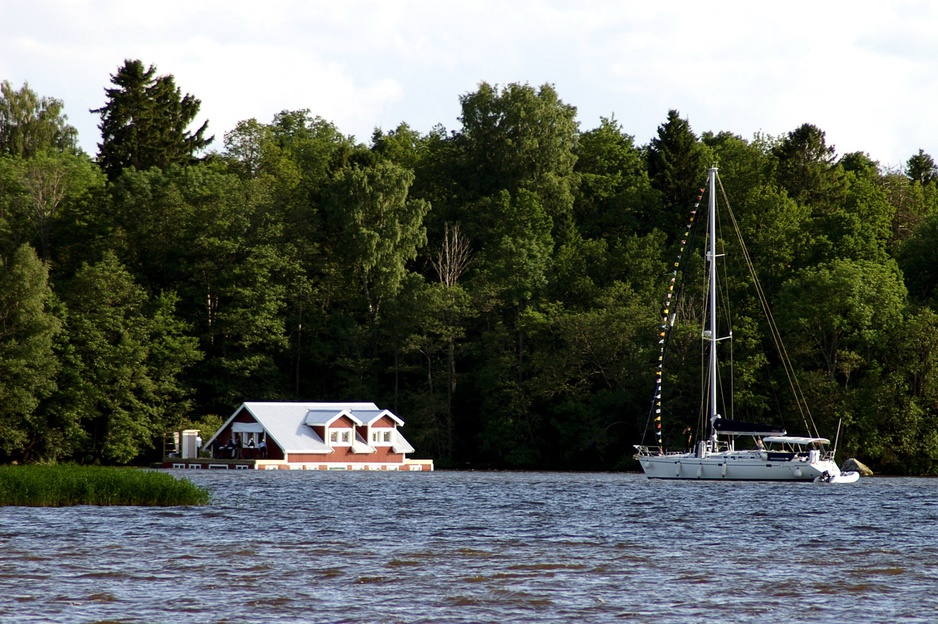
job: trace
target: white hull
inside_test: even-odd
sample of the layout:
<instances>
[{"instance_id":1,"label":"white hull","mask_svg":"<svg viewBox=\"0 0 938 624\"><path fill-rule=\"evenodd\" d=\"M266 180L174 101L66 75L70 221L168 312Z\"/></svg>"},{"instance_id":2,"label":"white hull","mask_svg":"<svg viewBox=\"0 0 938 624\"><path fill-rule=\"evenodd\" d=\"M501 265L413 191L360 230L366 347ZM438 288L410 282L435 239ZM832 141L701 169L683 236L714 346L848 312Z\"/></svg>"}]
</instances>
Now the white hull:
<instances>
[{"instance_id":1,"label":"white hull","mask_svg":"<svg viewBox=\"0 0 938 624\"><path fill-rule=\"evenodd\" d=\"M754 451L729 451L708 454L705 458L693 453L686 453L655 455L645 455L641 454L636 456L647 478L693 480L764 481L813 481L825 473L838 478L841 474L837 465L831 460L819 459L812 460L803 456L797 456L790 460L770 460L765 453Z\"/></svg>"},{"instance_id":2,"label":"white hull","mask_svg":"<svg viewBox=\"0 0 938 624\"><path fill-rule=\"evenodd\" d=\"M845 484L857 482L860 476L858 471L848 471L837 476L823 477L818 477L815 481L816 483L833 484Z\"/></svg>"}]
</instances>

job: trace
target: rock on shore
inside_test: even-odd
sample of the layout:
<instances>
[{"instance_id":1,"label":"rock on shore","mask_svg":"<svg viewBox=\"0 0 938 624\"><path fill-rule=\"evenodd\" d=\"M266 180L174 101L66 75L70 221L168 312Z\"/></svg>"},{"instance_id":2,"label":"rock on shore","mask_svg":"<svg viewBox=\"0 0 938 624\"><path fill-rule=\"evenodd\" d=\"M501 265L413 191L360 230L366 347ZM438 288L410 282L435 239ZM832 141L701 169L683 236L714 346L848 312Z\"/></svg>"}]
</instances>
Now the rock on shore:
<instances>
[{"instance_id":1,"label":"rock on shore","mask_svg":"<svg viewBox=\"0 0 938 624\"><path fill-rule=\"evenodd\" d=\"M855 458L850 458L845 461L841 467L841 472L845 472L854 471L859 472L861 476L873 476L873 471L867 466Z\"/></svg>"}]
</instances>

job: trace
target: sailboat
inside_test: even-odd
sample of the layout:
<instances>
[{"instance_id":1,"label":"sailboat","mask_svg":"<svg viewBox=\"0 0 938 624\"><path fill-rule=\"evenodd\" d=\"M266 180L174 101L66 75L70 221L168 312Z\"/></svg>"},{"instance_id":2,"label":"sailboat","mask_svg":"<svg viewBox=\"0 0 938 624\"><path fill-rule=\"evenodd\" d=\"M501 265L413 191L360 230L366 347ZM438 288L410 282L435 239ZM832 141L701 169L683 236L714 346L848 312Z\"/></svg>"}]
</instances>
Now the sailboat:
<instances>
[{"instance_id":1,"label":"sailboat","mask_svg":"<svg viewBox=\"0 0 938 624\"><path fill-rule=\"evenodd\" d=\"M790 436L784 428L769 425L749 423L721 416L718 406L718 344L732 339L732 331L720 337L717 320L718 255L716 242L717 204L717 169L714 165L708 171L708 217L706 258L708 275L707 318L703 324L702 343L707 352L707 381L702 402L709 425L709 437L698 441L695 447L685 451L669 452L662 446L661 429L662 369L665 351L664 346L659 361L656 388L648 423L654 423L657 445L635 444L635 458L648 478L663 479L752 481L813 481L821 483L847 483L857 481L860 475L854 471L843 473L835 462L836 444L831 448L829 439L818 436L815 428L813 437ZM677 316L668 309L676 304L669 296L659 333L663 346ZM764 305L770 328L778 345L779 340L768 306ZM747 261L761 301L761 288L743 247L743 256ZM811 413L805 406L806 426ZM783 352L781 360L788 366L787 357ZM796 395L800 396L797 385L793 384ZM696 205L691 220L696 217Z\"/></svg>"}]
</instances>

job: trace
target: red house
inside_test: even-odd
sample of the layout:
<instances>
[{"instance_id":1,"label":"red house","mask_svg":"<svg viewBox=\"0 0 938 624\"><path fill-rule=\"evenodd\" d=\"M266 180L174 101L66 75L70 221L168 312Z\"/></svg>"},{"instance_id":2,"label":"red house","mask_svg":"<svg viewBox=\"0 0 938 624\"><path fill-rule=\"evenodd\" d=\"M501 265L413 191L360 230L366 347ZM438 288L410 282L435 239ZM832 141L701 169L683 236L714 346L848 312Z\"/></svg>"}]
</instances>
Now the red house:
<instances>
[{"instance_id":1,"label":"red house","mask_svg":"<svg viewBox=\"0 0 938 624\"><path fill-rule=\"evenodd\" d=\"M167 458L163 464L172 468L206 468L324 470L382 470L433 471L433 460L413 460L406 457L415 450L399 431L405 422L388 410L379 408L373 403L263 402L248 402L242 404L204 445L197 458Z\"/></svg>"}]
</instances>

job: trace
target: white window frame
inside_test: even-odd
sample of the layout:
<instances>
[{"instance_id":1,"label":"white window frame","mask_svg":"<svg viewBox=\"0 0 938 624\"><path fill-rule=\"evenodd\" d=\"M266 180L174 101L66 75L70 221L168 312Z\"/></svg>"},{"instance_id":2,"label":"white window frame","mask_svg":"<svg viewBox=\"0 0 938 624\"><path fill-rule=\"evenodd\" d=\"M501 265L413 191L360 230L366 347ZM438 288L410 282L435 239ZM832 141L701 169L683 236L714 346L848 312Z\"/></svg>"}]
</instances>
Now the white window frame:
<instances>
[{"instance_id":1,"label":"white window frame","mask_svg":"<svg viewBox=\"0 0 938 624\"><path fill-rule=\"evenodd\" d=\"M372 446L391 446L394 442L394 434L395 428L380 427L371 429L371 442Z\"/></svg>"},{"instance_id":2,"label":"white window frame","mask_svg":"<svg viewBox=\"0 0 938 624\"><path fill-rule=\"evenodd\" d=\"M340 446L351 446L354 439L354 429L350 428L333 428L329 427L329 440L331 445Z\"/></svg>"}]
</instances>

